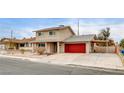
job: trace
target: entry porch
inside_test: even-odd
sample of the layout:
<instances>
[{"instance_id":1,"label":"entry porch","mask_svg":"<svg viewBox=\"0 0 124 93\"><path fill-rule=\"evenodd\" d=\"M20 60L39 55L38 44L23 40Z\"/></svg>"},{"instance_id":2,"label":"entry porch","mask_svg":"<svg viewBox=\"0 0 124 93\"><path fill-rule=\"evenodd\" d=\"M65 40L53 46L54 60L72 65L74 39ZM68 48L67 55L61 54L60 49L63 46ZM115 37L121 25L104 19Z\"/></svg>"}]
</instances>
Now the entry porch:
<instances>
[{"instance_id":1,"label":"entry porch","mask_svg":"<svg viewBox=\"0 0 124 93\"><path fill-rule=\"evenodd\" d=\"M36 48L40 48L41 47L45 48L45 53L53 53L51 54L56 53L64 53L64 43L62 42L34 42L33 45L34 50Z\"/></svg>"}]
</instances>

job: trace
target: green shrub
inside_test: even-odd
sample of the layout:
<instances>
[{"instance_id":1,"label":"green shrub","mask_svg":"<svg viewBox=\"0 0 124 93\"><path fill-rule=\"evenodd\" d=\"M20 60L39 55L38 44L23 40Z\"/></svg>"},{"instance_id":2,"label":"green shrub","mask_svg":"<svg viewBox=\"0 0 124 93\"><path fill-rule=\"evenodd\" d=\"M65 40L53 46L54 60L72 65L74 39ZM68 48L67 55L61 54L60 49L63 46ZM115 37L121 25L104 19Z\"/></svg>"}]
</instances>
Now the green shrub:
<instances>
[{"instance_id":1,"label":"green shrub","mask_svg":"<svg viewBox=\"0 0 124 93\"><path fill-rule=\"evenodd\" d=\"M122 49L124 49L124 40L123 38L120 42L120 44L119 44Z\"/></svg>"}]
</instances>

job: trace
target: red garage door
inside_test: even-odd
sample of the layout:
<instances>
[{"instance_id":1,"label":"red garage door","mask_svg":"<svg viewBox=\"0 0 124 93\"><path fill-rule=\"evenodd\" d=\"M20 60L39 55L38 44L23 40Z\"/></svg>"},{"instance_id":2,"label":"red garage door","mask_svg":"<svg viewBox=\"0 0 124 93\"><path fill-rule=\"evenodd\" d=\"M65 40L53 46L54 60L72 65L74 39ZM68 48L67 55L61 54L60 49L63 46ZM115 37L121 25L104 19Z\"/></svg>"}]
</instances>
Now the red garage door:
<instances>
[{"instance_id":1,"label":"red garage door","mask_svg":"<svg viewBox=\"0 0 124 93\"><path fill-rule=\"evenodd\" d=\"M85 53L86 51L86 45L81 43L82 44L65 44L65 53Z\"/></svg>"}]
</instances>

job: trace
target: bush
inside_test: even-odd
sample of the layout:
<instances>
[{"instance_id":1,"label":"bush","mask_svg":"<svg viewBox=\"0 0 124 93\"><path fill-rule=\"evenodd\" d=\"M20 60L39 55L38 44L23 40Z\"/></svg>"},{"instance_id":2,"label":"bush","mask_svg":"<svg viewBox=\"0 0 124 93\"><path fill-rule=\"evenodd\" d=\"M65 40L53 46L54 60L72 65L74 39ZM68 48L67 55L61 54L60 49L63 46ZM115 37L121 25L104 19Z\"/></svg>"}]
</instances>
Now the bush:
<instances>
[{"instance_id":1,"label":"bush","mask_svg":"<svg viewBox=\"0 0 124 93\"><path fill-rule=\"evenodd\" d=\"M45 50L45 48L37 48L36 51L39 55L43 54Z\"/></svg>"},{"instance_id":2,"label":"bush","mask_svg":"<svg viewBox=\"0 0 124 93\"><path fill-rule=\"evenodd\" d=\"M120 44L119 44L122 49L124 49L124 40L123 38L120 42Z\"/></svg>"},{"instance_id":3,"label":"bush","mask_svg":"<svg viewBox=\"0 0 124 93\"><path fill-rule=\"evenodd\" d=\"M26 50L22 49L20 50L22 55L23 54L24 54Z\"/></svg>"}]
</instances>

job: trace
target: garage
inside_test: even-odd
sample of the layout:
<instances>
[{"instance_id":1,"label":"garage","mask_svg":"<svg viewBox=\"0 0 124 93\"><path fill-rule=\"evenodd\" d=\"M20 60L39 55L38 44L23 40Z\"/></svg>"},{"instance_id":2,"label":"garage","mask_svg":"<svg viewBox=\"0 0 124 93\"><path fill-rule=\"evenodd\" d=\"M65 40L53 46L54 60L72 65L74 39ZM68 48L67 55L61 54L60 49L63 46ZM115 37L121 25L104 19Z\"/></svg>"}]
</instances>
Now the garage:
<instances>
[{"instance_id":1,"label":"garage","mask_svg":"<svg viewBox=\"0 0 124 93\"><path fill-rule=\"evenodd\" d=\"M64 40L64 45L65 43L64 49L65 47L64 52L67 53L91 53L93 50L93 46L91 46L91 41L95 40L94 39L94 36L96 35L82 35L76 36L77 35L73 36L72 36Z\"/></svg>"},{"instance_id":2,"label":"garage","mask_svg":"<svg viewBox=\"0 0 124 93\"><path fill-rule=\"evenodd\" d=\"M84 43L79 43L77 44L65 44L65 53L85 53L86 51L86 44Z\"/></svg>"}]
</instances>

